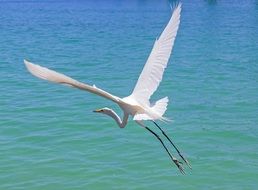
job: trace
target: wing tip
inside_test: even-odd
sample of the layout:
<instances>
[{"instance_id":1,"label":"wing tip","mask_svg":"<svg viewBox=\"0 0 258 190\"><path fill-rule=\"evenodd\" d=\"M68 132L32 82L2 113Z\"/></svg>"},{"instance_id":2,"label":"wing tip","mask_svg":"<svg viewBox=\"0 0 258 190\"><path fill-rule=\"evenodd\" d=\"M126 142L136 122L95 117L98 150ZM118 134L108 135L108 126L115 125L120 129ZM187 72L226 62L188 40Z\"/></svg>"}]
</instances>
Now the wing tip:
<instances>
[{"instance_id":1,"label":"wing tip","mask_svg":"<svg viewBox=\"0 0 258 190\"><path fill-rule=\"evenodd\" d=\"M171 3L169 4L172 12L173 12L177 9L181 9L182 5L182 2L181 1L177 1L173 3Z\"/></svg>"},{"instance_id":2,"label":"wing tip","mask_svg":"<svg viewBox=\"0 0 258 190\"><path fill-rule=\"evenodd\" d=\"M28 71L33 75L39 77L39 73L38 75L36 71L40 66L39 66L30 62L25 59L24 58L24 63Z\"/></svg>"},{"instance_id":3,"label":"wing tip","mask_svg":"<svg viewBox=\"0 0 258 190\"><path fill-rule=\"evenodd\" d=\"M182 5L182 2L181 1L177 1L177 3L176 1L173 8L175 9L173 10L177 9L181 9Z\"/></svg>"},{"instance_id":4,"label":"wing tip","mask_svg":"<svg viewBox=\"0 0 258 190\"><path fill-rule=\"evenodd\" d=\"M25 59L23 61L25 65L28 65L30 62Z\"/></svg>"},{"instance_id":5,"label":"wing tip","mask_svg":"<svg viewBox=\"0 0 258 190\"><path fill-rule=\"evenodd\" d=\"M34 64L30 62L25 59L23 60L25 65L28 70L30 70L30 69Z\"/></svg>"}]
</instances>

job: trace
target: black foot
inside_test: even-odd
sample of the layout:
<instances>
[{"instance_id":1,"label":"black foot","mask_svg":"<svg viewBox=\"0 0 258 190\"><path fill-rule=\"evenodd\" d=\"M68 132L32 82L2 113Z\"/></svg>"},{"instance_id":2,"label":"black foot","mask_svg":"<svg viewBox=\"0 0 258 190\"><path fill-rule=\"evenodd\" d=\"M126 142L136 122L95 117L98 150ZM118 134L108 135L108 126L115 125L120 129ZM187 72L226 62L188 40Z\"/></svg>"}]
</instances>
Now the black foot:
<instances>
[{"instance_id":1,"label":"black foot","mask_svg":"<svg viewBox=\"0 0 258 190\"><path fill-rule=\"evenodd\" d=\"M173 162L175 163L179 170L182 174L186 174L182 165L183 163L179 161L174 157L173 158Z\"/></svg>"}]
</instances>

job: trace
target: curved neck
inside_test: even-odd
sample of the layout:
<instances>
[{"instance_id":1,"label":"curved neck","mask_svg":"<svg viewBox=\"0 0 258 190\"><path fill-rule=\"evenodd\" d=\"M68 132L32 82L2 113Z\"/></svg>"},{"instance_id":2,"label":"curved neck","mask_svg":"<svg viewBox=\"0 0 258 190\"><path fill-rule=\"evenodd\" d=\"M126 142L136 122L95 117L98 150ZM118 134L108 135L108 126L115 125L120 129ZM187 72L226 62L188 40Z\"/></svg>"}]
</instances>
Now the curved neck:
<instances>
[{"instance_id":1,"label":"curved neck","mask_svg":"<svg viewBox=\"0 0 258 190\"><path fill-rule=\"evenodd\" d=\"M110 109L110 110L111 111L106 114L108 115L114 119L120 128L124 128L126 126L128 119L128 117L129 115L125 113L124 114L123 120L121 120L121 118L115 113L116 112Z\"/></svg>"}]
</instances>

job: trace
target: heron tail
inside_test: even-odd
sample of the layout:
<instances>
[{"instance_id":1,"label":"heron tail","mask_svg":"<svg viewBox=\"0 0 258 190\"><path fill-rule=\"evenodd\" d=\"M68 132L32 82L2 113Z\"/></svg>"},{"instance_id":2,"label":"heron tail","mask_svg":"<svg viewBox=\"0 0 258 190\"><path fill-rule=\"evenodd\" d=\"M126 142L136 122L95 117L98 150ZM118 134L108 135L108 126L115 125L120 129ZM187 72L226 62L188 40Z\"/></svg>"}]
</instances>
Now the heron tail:
<instances>
[{"instance_id":1,"label":"heron tail","mask_svg":"<svg viewBox=\"0 0 258 190\"><path fill-rule=\"evenodd\" d=\"M161 116L163 116L166 110L167 110L167 106L169 101L168 97L165 97L155 102L154 104L151 108L153 111L157 113Z\"/></svg>"},{"instance_id":2,"label":"heron tail","mask_svg":"<svg viewBox=\"0 0 258 190\"><path fill-rule=\"evenodd\" d=\"M169 101L168 97L165 97L157 101L151 106L149 111L146 113L141 114L141 113L135 115L133 119L136 120L160 120L165 122L169 122L171 120L163 116L164 114L167 109L168 101Z\"/></svg>"}]
</instances>

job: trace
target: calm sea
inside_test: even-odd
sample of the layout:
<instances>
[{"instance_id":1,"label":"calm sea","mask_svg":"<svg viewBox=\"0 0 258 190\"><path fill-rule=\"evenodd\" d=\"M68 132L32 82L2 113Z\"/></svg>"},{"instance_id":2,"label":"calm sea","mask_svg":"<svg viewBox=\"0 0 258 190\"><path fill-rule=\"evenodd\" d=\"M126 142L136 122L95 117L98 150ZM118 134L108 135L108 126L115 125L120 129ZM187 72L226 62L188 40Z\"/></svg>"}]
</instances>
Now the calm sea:
<instances>
[{"instance_id":1,"label":"calm sea","mask_svg":"<svg viewBox=\"0 0 258 190\"><path fill-rule=\"evenodd\" d=\"M57 0L0 0L0 189L6 190L23 189L29 190L42 189L46 190L95 189L156 189L169 190L173 189L190 190L224 189L229 190L252 190L258 188L258 38L258 1L254 0L235 1L231 0L206 0L183 1L181 22L170 62L158 91L151 99L156 100L168 95L171 100L165 116L173 119L173 123L160 123L192 164L193 170L186 170L187 175L181 175L168 157L159 142L149 133L131 120L125 129L119 129L113 120L103 115L96 114L91 111L106 106L114 109L120 113L120 109L111 102L88 93L36 79L28 73L23 64L23 58L56 70L86 83L93 84L118 96L123 97L130 94L150 52L154 41L164 28L170 17L171 11L168 1L118 0L107 1L101 0L90 1L76 0L71 1ZM154 130L153 123L146 123Z\"/></svg>"}]
</instances>

